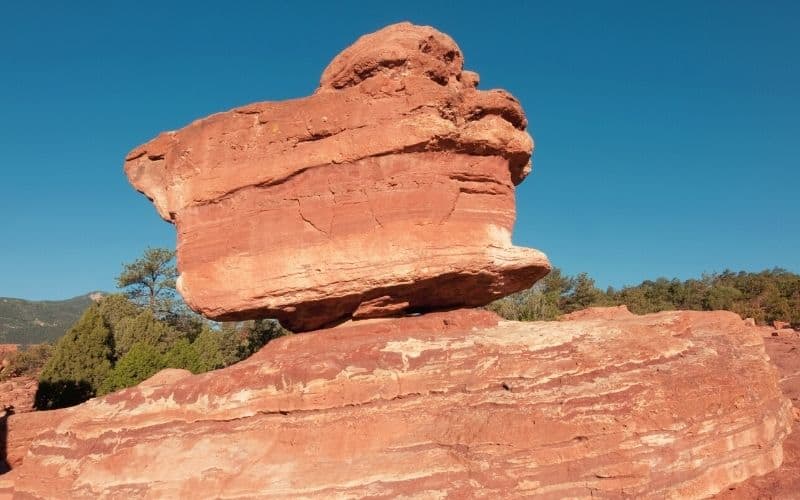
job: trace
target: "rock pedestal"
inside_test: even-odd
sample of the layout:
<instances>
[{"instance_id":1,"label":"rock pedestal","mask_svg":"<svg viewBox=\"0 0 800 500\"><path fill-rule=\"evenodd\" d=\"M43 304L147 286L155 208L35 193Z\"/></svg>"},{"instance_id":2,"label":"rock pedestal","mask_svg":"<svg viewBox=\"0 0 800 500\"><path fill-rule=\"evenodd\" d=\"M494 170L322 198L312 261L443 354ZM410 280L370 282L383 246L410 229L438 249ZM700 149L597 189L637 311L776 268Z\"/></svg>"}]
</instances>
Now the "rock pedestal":
<instances>
[{"instance_id":1,"label":"rock pedestal","mask_svg":"<svg viewBox=\"0 0 800 500\"><path fill-rule=\"evenodd\" d=\"M620 310L610 318L524 323L502 321L485 311L456 311L409 318L366 321L318 332L277 339L251 358L229 368L197 376L171 371L132 388L60 412L59 421L35 437L22 466L15 470L15 494L25 498L327 498L603 498L706 498L752 476L773 470L782 460L781 442L789 432L793 410L779 390L775 367L769 363L758 328L748 326L734 313L670 312L637 317Z\"/></svg>"}]
</instances>

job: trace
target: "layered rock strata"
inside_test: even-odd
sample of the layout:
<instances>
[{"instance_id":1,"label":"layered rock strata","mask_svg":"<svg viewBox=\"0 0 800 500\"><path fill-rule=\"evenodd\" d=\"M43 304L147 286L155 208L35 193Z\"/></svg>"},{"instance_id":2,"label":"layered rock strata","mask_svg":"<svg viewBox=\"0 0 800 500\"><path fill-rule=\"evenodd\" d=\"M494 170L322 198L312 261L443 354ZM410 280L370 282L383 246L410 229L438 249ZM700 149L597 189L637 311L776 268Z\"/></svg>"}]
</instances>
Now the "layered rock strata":
<instances>
[{"instance_id":1,"label":"layered rock strata","mask_svg":"<svg viewBox=\"0 0 800 500\"><path fill-rule=\"evenodd\" d=\"M5 419L5 439L3 443L4 459L6 464L10 469L14 470L21 466L23 462L31 443L41 431L54 428L58 423L66 410L55 410L53 411L35 411L24 413L16 413L7 415Z\"/></svg>"},{"instance_id":2,"label":"layered rock strata","mask_svg":"<svg viewBox=\"0 0 800 500\"><path fill-rule=\"evenodd\" d=\"M179 371L165 371L141 385L61 411L56 422L32 440L22 466L14 470L13 493L21 498L531 498L704 498L781 464L781 443L790 429L791 405L779 390L775 367L769 363L759 331L731 313L669 312L636 317L621 309L609 315L556 322L506 323L486 311L457 311L406 318L361 321L313 334L279 338L248 360L225 369L195 376Z\"/></svg>"},{"instance_id":3,"label":"layered rock strata","mask_svg":"<svg viewBox=\"0 0 800 500\"><path fill-rule=\"evenodd\" d=\"M791 335L782 333L785 329L777 330L767 327L762 327L766 351L772 363L776 365L780 379L780 386L784 395L792 402L794 409L794 430L783 443L783 452L784 458L782 466L766 475L753 477L742 483L734 485L715 497L719 500L749 500L753 499L796 500L800 491L800 431L796 428L800 420L800 350L800 333L795 332Z\"/></svg>"},{"instance_id":4,"label":"layered rock strata","mask_svg":"<svg viewBox=\"0 0 800 500\"><path fill-rule=\"evenodd\" d=\"M530 286L551 269L546 256L537 250L515 247L510 240L515 217L514 187L530 172L533 144L522 107L512 95L502 90L478 91L478 74L463 70L463 54L451 38L435 29L402 23L363 37L336 57L324 72L318 89L312 96L288 101L253 104L201 119L178 131L164 133L129 153L124 168L133 186L152 200L161 216L176 225L180 292L193 309L220 321L273 316L294 332L311 330L340 321L479 305Z\"/></svg>"}]
</instances>

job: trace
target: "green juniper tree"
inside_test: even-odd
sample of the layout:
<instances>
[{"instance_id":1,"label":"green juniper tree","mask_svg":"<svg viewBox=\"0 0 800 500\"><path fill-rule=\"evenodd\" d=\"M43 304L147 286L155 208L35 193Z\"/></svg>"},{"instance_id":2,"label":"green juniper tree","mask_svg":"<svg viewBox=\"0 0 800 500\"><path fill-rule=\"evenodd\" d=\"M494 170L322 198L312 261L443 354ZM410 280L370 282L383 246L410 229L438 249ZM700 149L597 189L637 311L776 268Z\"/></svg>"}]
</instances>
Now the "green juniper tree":
<instances>
[{"instance_id":1,"label":"green juniper tree","mask_svg":"<svg viewBox=\"0 0 800 500\"><path fill-rule=\"evenodd\" d=\"M592 306L626 305L633 313L644 314L667 310L729 310L737 313L744 318L751 317L759 324L784 321L800 330L800 275L778 268L757 273L724 271L720 273L705 274L699 279L686 280L659 278L655 280L646 280L635 286L627 286L617 290L610 287L604 292L596 288L593 279L585 273L572 277L566 276L556 269L532 287L494 302L487 307L507 319L518 320L532 320L553 319L568 312Z\"/></svg>"},{"instance_id":2,"label":"green juniper tree","mask_svg":"<svg viewBox=\"0 0 800 500\"><path fill-rule=\"evenodd\" d=\"M174 251L149 247L142 257L124 267L116 282L125 293L108 295L88 309L81 318L53 348L51 357L42 370L36 405L42 409L64 407L80 403L96 395L104 394L137 384L164 368L181 368L199 373L228 366L252 354L274 338L289 333L273 320L259 320L242 323L214 324L187 310L176 296L175 283L177 275L174 263Z\"/></svg>"},{"instance_id":3,"label":"green juniper tree","mask_svg":"<svg viewBox=\"0 0 800 500\"><path fill-rule=\"evenodd\" d=\"M127 316L119 320L114 327L115 349L115 354L118 358L126 355L133 345L138 343L145 344L154 348L156 352L163 354L184 334L165 322L157 319L149 309L144 309L134 316Z\"/></svg>"},{"instance_id":4,"label":"green juniper tree","mask_svg":"<svg viewBox=\"0 0 800 500\"><path fill-rule=\"evenodd\" d=\"M196 348L187 338L182 338L175 342L165 354L163 358L165 368L176 368L189 370L193 373L201 373L206 371L197 352Z\"/></svg>"},{"instance_id":5,"label":"green juniper tree","mask_svg":"<svg viewBox=\"0 0 800 500\"><path fill-rule=\"evenodd\" d=\"M60 408L77 404L96 395L103 381L111 370L114 357L113 337L100 312L99 306L95 304L91 306L68 332L55 345L52 356L45 365L40 376L40 383L37 391L35 404L38 409Z\"/></svg>"},{"instance_id":6,"label":"green juniper tree","mask_svg":"<svg viewBox=\"0 0 800 500\"><path fill-rule=\"evenodd\" d=\"M98 394L103 395L121 389L135 385L145 380L165 367L163 356L154 345L142 342L134 343L126 354L119 359L98 388Z\"/></svg>"}]
</instances>

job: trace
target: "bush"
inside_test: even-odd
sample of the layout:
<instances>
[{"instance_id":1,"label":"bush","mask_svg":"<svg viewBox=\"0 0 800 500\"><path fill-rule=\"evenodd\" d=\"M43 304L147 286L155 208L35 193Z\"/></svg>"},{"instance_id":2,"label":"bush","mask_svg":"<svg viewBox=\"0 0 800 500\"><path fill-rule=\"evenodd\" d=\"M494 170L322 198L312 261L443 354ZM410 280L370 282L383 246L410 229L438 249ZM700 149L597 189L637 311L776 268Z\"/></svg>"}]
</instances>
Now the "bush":
<instances>
[{"instance_id":1,"label":"bush","mask_svg":"<svg viewBox=\"0 0 800 500\"><path fill-rule=\"evenodd\" d=\"M736 312L743 317L753 317L759 325L777 320L790 322L794 327L800 327L800 276L781 269L767 270L757 273L727 271L684 281L662 278L644 281L638 285L603 291L596 288L593 280L584 272L575 277L564 276L558 269L554 269L550 274L531 288L494 302L486 307L509 320L529 320L552 319L562 314L591 306L627 305L631 312L642 314L674 309L705 310L728 310Z\"/></svg>"},{"instance_id":2,"label":"bush","mask_svg":"<svg viewBox=\"0 0 800 500\"><path fill-rule=\"evenodd\" d=\"M182 336L181 332L173 328L164 322L157 320L149 309L144 309L134 316L123 317L114 325L115 355L119 358L124 357L134 344L141 343L154 347L158 353L163 354Z\"/></svg>"},{"instance_id":3,"label":"bush","mask_svg":"<svg viewBox=\"0 0 800 500\"><path fill-rule=\"evenodd\" d=\"M59 408L78 404L97 395L102 395L137 384L164 368L180 368L199 373L228 366L252 354L273 338L287 334L277 322L268 320L226 324L217 329L195 315L172 313L161 320L149 309L135 304L122 295L110 295L89 308L52 349L44 346L32 348L18 356L19 360L13 364L15 373L32 373L41 368L40 385L36 397L36 408L41 409Z\"/></svg>"},{"instance_id":4,"label":"bush","mask_svg":"<svg viewBox=\"0 0 800 500\"><path fill-rule=\"evenodd\" d=\"M205 371L194 345L189 340L184 338L177 341L163 357L165 368L176 368L188 370L196 374Z\"/></svg>"},{"instance_id":5,"label":"bush","mask_svg":"<svg viewBox=\"0 0 800 500\"><path fill-rule=\"evenodd\" d=\"M97 394L102 395L135 385L150 377L165 367L163 356L154 345L142 342L134 343L126 354L118 360L115 366L101 384Z\"/></svg>"},{"instance_id":6,"label":"bush","mask_svg":"<svg viewBox=\"0 0 800 500\"><path fill-rule=\"evenodd\" d=\"M59 408L76 404L94 396L112 368L113 358L113 337L110 330L103 320L98 304L93 304L83 315L55 345L52 356L45 365L40 376L40 384L36 396L35 406L39 409Z\"/></svg>"}]
</instances>

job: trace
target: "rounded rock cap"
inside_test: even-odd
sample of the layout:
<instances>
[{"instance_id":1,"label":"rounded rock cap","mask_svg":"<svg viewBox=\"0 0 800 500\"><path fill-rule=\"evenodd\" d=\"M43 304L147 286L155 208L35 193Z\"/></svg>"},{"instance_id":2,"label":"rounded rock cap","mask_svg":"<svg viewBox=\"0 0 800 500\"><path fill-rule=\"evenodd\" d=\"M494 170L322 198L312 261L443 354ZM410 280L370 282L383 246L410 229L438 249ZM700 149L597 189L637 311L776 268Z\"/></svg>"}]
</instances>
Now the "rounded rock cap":
<instances>
[{"instance_id":1,"label":"rounded rock cap","mask_svg":"<svg viewBox=\"0 0 800 500\"><path fill-rule=\"evenodd\" d=\"M463 57L460 49L452 38L430 26L419 26L405 22L388 26L376 32L362 36L352 45L335 57L322 74L319 91L341 89L357 85L370 77L382 72L390 72L400 75L414 74L427 77L442 85L447 85L451 78L460 81L463 67Z\"/></svg>"}]
</instances>

